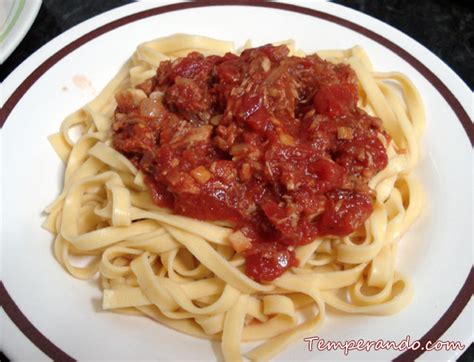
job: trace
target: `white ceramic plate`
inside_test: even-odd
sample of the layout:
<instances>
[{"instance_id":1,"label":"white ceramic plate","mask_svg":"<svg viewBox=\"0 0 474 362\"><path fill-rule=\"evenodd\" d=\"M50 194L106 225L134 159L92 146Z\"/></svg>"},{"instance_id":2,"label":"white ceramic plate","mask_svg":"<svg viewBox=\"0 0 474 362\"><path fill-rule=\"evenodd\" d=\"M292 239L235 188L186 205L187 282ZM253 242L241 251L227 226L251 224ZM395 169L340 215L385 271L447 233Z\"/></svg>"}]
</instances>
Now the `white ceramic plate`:
<instances>
[{"instance_id":1,"label":"white ceramic plate","mask_svg":"<svg viewBox=\"0 0 474 362\"><path fill-rule=\"evenodd\" d=\"M4 62L18 45L27 33L36 17L41 5L41 0L2 0L0 3L0 64Z\"/></svg>"},{"instance_id":2,"label":"white ceramic plate","mask_svg":"<svg viewBox=\"0 0 474 362\"><path fill-rule=\"evenodd\" d=\"M411 305L397 315L384 317L332 314L326 324L314 334L328 340L343 342L352 339L401 341L408 335L411 340L452 339L468 345L472 339L472 303L465 307L472 294L472 286L465 284L472 267L472 174L472 123L468 116L472 111L472 94L465 84L442 62L422 46L393 28L358 12L330 3L299 3L307 9L291 5L231 6L174 5L156 9L156 3L136 3L110 11L76 26L37 51L4 81L1 102L4 106L0 120L6 120L1 133L3 199L2 262L0 296L5 312L41 352L13 330L12 323L5 321L2 343L4 351L12 358L45 358L64 359L68 356L78 359L124 359L209 360L218 356L219 347L168 329L146 318L120 315L101 311L100 292L95 282L77 281L63 271L51 253L52 236L40 227L43 220L42 209L58 194L63 167L47 141L47 135L57 131L64 117L93 98L132 53L137 44L150 39L178 32L191 33L232 40L239 46L249 38L256 44L292 38L307 52L323 48L344 48L359 44L368 51L376 68L382 71L397 70L408 74L421 92L427 110L427 125L423 140L424 157L416 170L426 190L428 203L422 216L400 242L398 269L410 276L416 287L416 295ZM308 352L302 339L280 355L279 360L340 359L393 359L403 352L393 350L349 353L346 357L342 351ZM455 358L461 351L426 352L422 357L440 359ZM86 88L77 82L82 76L91 81ZM420 355L422 350L402 355L410 359Z\"/></svg>"}]
</instances>

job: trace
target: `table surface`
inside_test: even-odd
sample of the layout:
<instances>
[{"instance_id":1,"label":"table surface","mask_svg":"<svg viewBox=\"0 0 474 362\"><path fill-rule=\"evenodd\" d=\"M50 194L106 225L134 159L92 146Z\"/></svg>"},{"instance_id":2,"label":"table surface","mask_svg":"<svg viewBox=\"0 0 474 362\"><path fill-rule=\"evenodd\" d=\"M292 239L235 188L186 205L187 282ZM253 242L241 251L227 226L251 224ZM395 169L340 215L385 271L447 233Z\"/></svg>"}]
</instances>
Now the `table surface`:
<instances>
[{"instance_id":1,"label":"table surface","mask_svg":"<svg viewBox=\"0 0 474 362\"><path fill-rule=\"evenodd\" d=\"M437 0L429 1L395 0L376 1L372 0L336 0L335 2L370 15L402 31L429 49L451 67L467 85L472 90L474 86L474 14L468 1L459 1ZM30 55L53 38L75 25L96 15L119 6L133 2L129 0L109 0L105 1L95 0L43 0L39 13L29 32L15 50L0 68L0 81L4 80L8 75ZM472 343L470 348L460 357L459 361L474 361L474 349ZM0 361L8 360L0 351Z\"/></svg>"}]
</instances>

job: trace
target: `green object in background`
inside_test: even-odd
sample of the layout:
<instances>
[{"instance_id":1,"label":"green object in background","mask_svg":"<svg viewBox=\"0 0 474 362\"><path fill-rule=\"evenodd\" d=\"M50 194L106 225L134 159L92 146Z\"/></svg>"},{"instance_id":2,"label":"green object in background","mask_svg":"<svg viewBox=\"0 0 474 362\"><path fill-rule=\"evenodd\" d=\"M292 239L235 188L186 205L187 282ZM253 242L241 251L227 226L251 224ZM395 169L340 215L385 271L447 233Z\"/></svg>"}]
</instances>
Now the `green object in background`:
<instances>
[{"instance_id":1,"label":"green object in background","mask_svg":"<svg viewBox=\"0 0 474 362\"><path fill-rule=\"evenodd\" d=\"M5 29L4 30L0 35L0 43L3 42L10 32L16 23L23 9L25 4L25 0L19 0L18 2L18 6L10 22L8 23L11 11L14 7L13 5L11 9L10 8L10 12L6 20L7 24Z\"/></svg>"}]
</instances>

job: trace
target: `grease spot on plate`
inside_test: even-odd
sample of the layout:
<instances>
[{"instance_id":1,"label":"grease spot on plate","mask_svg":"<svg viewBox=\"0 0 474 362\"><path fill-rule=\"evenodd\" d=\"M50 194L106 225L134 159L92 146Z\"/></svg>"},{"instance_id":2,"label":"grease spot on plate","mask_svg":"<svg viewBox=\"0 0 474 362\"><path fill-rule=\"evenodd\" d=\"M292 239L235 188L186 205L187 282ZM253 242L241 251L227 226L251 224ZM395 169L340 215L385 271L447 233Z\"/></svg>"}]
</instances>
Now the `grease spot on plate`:
<instances>
[{"instance_id":1,"label":"grease spot on plate","mask_svg":"<svg viewBox=\"0 0 474 362\"><path fill-rule=\"evenodd\" d=\"M85 76L80 74L76 74L78 75L73 76L72 80L74 85L79 88L83 90L92 89L93 87L91 81Z\"/></svg>"}]
</instances>

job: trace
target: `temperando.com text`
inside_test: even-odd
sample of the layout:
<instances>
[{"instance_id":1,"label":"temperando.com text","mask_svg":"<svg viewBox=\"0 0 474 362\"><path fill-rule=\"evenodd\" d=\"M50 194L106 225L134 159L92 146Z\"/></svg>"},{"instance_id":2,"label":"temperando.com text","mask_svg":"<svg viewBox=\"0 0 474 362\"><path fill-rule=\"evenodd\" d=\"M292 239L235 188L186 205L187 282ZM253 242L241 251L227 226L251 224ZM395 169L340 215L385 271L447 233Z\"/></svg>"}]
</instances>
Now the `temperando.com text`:
<instances>
[{"instance_id":1,"label":"temperando.com text","mask_svg":"<svg viewBox=\"0 0 474 362\"><path fill-rule=\"evenodd\" d=\"M466 346L458 341L443 341L439 340L435 341L427 341L426 344L414 339L412 342L408 334L405 338L398 342L390 340L364 340L364 339L340 341L332 341L326 340L317 336L306 337L304 340L307 344L308 351L311 352L314 350L321 351L342 350L346 356L352 351L368 351L389 350L391 349L399 351L414 350L430 351L453 350L463 350Z\"/></svg>"}]
</instances>

